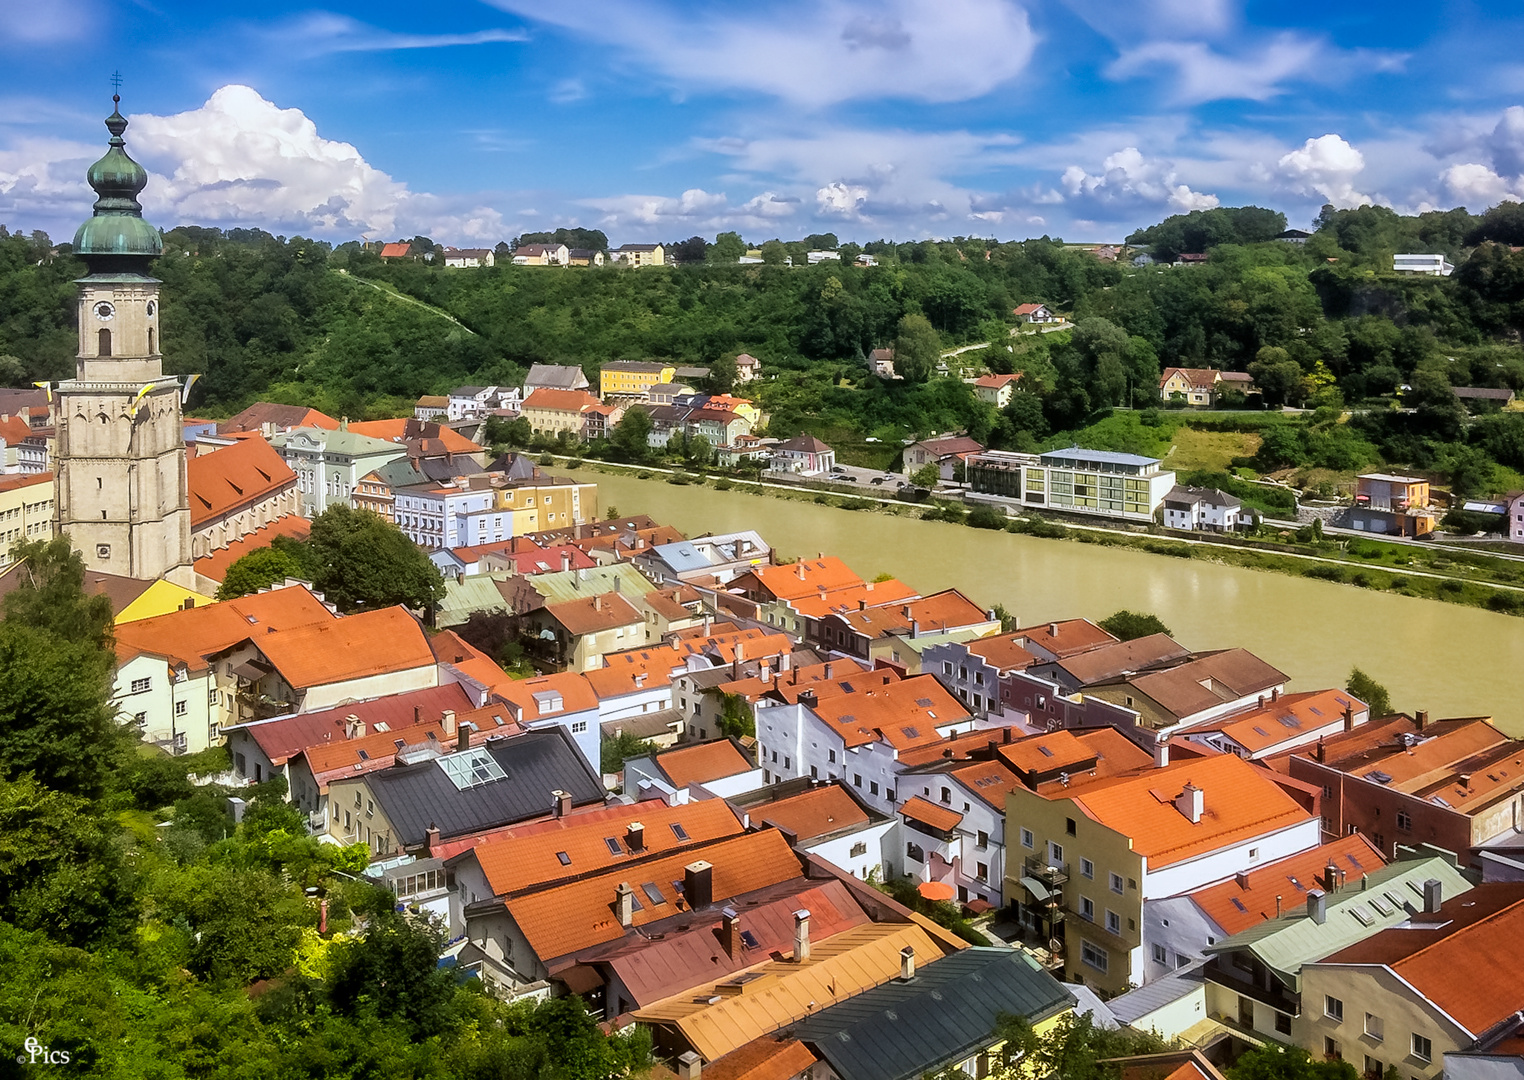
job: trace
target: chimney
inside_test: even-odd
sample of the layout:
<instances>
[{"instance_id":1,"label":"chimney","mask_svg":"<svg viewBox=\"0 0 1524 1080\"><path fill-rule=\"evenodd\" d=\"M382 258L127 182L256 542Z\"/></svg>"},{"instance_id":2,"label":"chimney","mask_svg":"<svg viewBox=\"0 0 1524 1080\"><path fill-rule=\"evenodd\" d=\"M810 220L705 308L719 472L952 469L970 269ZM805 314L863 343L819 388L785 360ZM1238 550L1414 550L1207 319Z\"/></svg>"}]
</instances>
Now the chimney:
<instances>
[{"instance_id":1,"label":"chimney","mask_svg":"<svg viewBox=\"0 0 1524 1080\"><path fill-rule=\"evenodd\" d=\"M564 790L557 789L552 792L553 802L552 811L554 818L563 818L569 815L572 809L572 795Z\"/></svg>"},{"instance_id":2,"label":"chimney","mask_svg":"<svg viewBox=\"0 0 1524 1080\"><path fill-rule=\"evenodd\" d=\"M1050 637L1056 637L1058 633L1058 622L1050 622L1048 626L1048 632Z\"/></svg>"},{"instance_id":3,"label":"chimney","mask_svg":"<svg viewBox=\"0 0 1524 1080\"><path fill-rule=\"evenodd\" d=\"M1471 773L1460 773L1458 777L1460 785L1464 789L1469 791L1471 786Z\"/></svg>"},{"instance_id":4,"label":"chimney","mask_svg":"<svg viewBox=\"0 0 1524 1080\"><path fill-rule=\"evenodd\" d=\"M571 554L567 551L563 551L561 558L561 568L563 572L569 571L572 567L571 565L572 561Z\"/></svg>"},{"instance_id":5,"label":"chimney","mask_svg":"<svg viewBox=\"0 0 1524 1080\"><path fill-rule=\"evenodd\" d=\"M1324 874L1324 887L1327 892L1335 892L1338 888L1339 871L1337 866L1330 857L1330 860L1325 867Z\"/></svg>"},{"instance_id":6,"label":"chimney","mask_svg":"<svg viewBox=\"0 0 1524 1080\"><path fill-rule=\"evenodd\" d=\"M1235 881L1240 888L1245 890L1249 889L1249 875L1247 871L1237 871L1235 874Z\"/></svg>"},{"instance_id":7,"label":"chimney","mask_svg":"<svg viewBox=\"0 0 1524 1080\"><path fill-rule=\"evenodd\" d=\"M363 738L367 732L367 725L356 715L350 714L345 721L345 739L352 739Z\"/></svg>"},{"instance_id":8,"label":"chimney","mask_svg":"<svg viewBox=\"0 0 1524 1080\"><path fill-rule=\"evenodd\" d=\"M643 849L644 839L644 827L642 822L632 821L627 825L626 836L626 844L631 852L638 852Z\"/></svg>"},{"instance_id":9,"label":"chimney","mask_svg":"<svg viewBox=\"0 0 1524 1080\"><path fill-rule=\"evenodd\" d=\"M745 647L744 642L736 641L734 648L734 657L737 665L744 663L745 657Z\"/></svg>"},{"instance_id":10,"label":"chimney","mask_svg":"<svg viewBox=\"0 0 1524 1080\"><path fill-rule=\"evenodd\" d=\"M738 914L732 907L725 907L722 912L721 939L721 947L732 962L738 962L741 957L741 943Z\"/></svg>"},{"instance_id":11,"label":"chimney","mask_svg":"<svg viewBox=\"0 0 1524 1080\"><path fill-rule=\"evenodd\" d=\"M474 730L474 725L470 723L459 724L457 730L457 751L464 751L469 749L471 732Z\"/></svg>"},{"instance_id":12,"label":"chimney","mask_svg":"<svg viewBox=\"0 0 1524 1080\"><path fill-rule=\"evenodd\" d=\"M824 678L828 681L832 679L833 677L834 664L828 660L824 666Z\"/></svg>"},{"instance_id":13,"label":"chimney","mask_svg":"<svg viewBox=\"0 0 1524 1080\"><path fill-rule=\"evenodd\" d=\"M1321 763L1326 762L1326 747L1324 738L1320 735L1314 751L1314 756L1315 760Z\"/></svg>"},{"instance_id":14,"label":"chimney","mask_svg":"<svg viewBox=\"0 0 1524 1080\"><path fill-rule=\"evenodd\" d=\"M1257 707L1262 710L1266 704L1266 696L1263 694L1259 694L1257 700Z\"/></svg>"},{"instance_id":15,"label":"chimney","mask_svg":"<svg viewBox=\"0 0 1524 1080\"><path fill-rule=\"evenodd\" d=\"M440 840L440 830L431 822L426 832L426 852L431 853L439 848Z\"/></svg>"},{"instance_id":16,"label":"chimney","mask_svg":"<svg viewBox=\"0 0 1524 1080\"><path fill-rule=\"evenodd\" d=\"M913 641L920 636L920 624L918 619L912 619L910 625L910 636Z\"/></svg>"},{"instance_id":17,"label":"chimney","mask_svg":"<svg viewBox=\"0 0 1524 1080\"><path fill-rule=\"evenodd\" d=\"M806 579L805 569L802 560L796 563L796 571L798 579L802 581Z\"/></svg>"},{"instance_id":18,"label":"chimney","mask_svg":"<svg viewBox=\"0 0 1524 1080\"><path fill-rule=\"evenodd\" d=\"M1275 899L1276 901L1276 918L1282 918L1282 910L1283 898L1281 894L1277 894Z\"/></svg>"},{"instance_id":19,"label":"chimney","mask_svg":"<svg viewBox=\"0 0 1524 1080\"><path fill-rule=\"evenodd\" d=\"M800 909L793 912L794 924L794 962L802 963L810 959L810 946L809 923L811 915L809 909Z\"/></svg>"},{"instance_id":20,"label":"chimney","mask_svg":"<svg viewBox=\"0 0 1524 1080\"><path fill-rule=\"evenodd\" d=\"M684 867L684 897L690 908L695 910L707 907L713 902L712 887L713 868L710 862L699 860Z\"/></svg>"},{"instance_id":21,"label":"chimney","mask_svg":"<svg viewBox=\"0 0 1524 1080\"><path fill-rule=\"evenodd\" d=\"M798 703L806 708L813 709L817 704L818 700L815 691L811 689L807 689L799 693Z\"/></svg>"},{"instance_id":22,"label":"chimney","mask_svg":"<svg viewBox=\"0 0 1524 1080\"><path fill-rule=\"evenodd\" d=\"M620 882L616 887L615 905L619 922L621 927L628 928L632 925L634 912L634 893L632 887L626 882Z\"/></svg>"},{"instance_id":23,"label":"chimney","mask_svg":"<svg viewBox=\"0 0 1524 1080\"><path fill-rule=\"evenodd\" d=\"M866 598L859 598L859 611L865 611L867 607Z\"/></svg>"},{"instance_id":24,"label":"chimney","mask_svg":"<svg viewBox=\"0 0 1524 1080\"><path fill-rule=\"evenodd\" d=\"M820 600L825 600L827 593L827 589L825 585L822 584L818 586L818 592Z\"/></svg>"},{"instance_id":25,"label":"chimney","mask_svg":"<svg viewBox=\"0 0 1524 1080\"><path fill-rule=\"evenodd\" d=\"M414 716L414 724L416 725L422 722L422 713L421 706L415 705L413 710Z\"/></svg>"},{"instance_id":26,"label":"chimney","mask_svg":"<svg viewBox=\"0 0 1524 1080\"><path fill-rule=\"evenodd\" d=\"M1156 740L1154 750L1154 766L1161 769L1167 767L1170 762L1170 751L1168 738L1162 737Z\"/></svg>"},{"instance_id":27,"label":"chimney","mask_svg":"<svg viewBox=\"0 0 1524 1080\"><path fill-rule=\"evenodd\" d=\"M779 659L779 671L786 672L790 670L792 666L791 656L791 652L784 652Z\"/></svg>"},{"instance_id":28,"label":"chimney","mask_svg":"<svg viewBox=\"0 0 1524 1080\"><path fill-rule=\"evenodd\" d=\"M1420 732L1424 731L1428 725L1429 714L1427 710L1418 710L1415 714L1415 718L1417 727Z\"/></svg>"},{"instance_id":29,"label":"chimney","mask_svg":"<svg viewBox=\"0 0 1524 1080\"><path fill-rule=\"evenodd\" d=\"M1273 688L1271 692L1271 702L1277 701L1280 695L1280 688Z\"/></svg>"},{"instance_id":30,"label":"chimney","mask_svg":"<svg viewBox=\"0 0 1524 1080\"><path fill-rule=\"evenodd\" d=\"M678 1056L676 1074L679 1080L700 1080L702 1069L702 1060L699 1054L692 1051L686 1051Z\"/></svg>"},{"instance_id":31,"label":"chimney","mask_svg":"<svg viewBox=\"0 0 1524 1080\"><path fill-rule=\"evenodd\" d=\"M1194 824L1200 824L1204 809L1204 793L1202 789L1187 781L1181 794L1175 799L1175 807Z\"/></svg>"},{"instance_id":32,"label":"chimney","mask_svg":"<svg viewBox=\"0 0 1524 1080\"><path fill-rule=\"evenodd\" d=\"M915 961L915 952L913 946L906 946L900 950L900 981L909 981L914 978L916 966Z\"/></svg>"},{"instance_id":33,"label":"chimney","mask_svg":"<svg viewBox=\"0 0 1524 1080\"><path fill-rule=\"evenodd\" d=\"M1352 705L1346 706L1343 712L1343 719L1344 731L1347 733L1353 731L1355 726L1354 719L1354 713Z\"/></svg>"},{"instance_id":34,"label":"chimney","mask_svg":"<svg viewBox=\"0 0 1524 1080\"><path fill-rule=\"evenodd\" d=\"M457 729L456 714L454 710L445 710L442 712L441 723L444 735L448 738L453 738L457 736Z\"/></svg>"},{"instance_id":35,"label":"chimney","mask_svg":"<svg viewBox=\"0 0 1524 1080\"><path fill-rule=\"evenodd\" d=\"M704 637L708 637L711 636L712 626L712 617L706 614L704 618L702 628Z\"/></svg>"},{"instance_id":36,"label":"chimney","mask_svg":"<svg viewBox=\"0 0 1524 1080\"><path fill-rule=\"evenodd\" d=\"M1001 743L1005 744L1010 744L1014 739L1014 727L1007 726L1001 729L1002 733Z\"/></svg>"},{"instance_id":37,"label":"chimney","mask_svg":"<svg viewBox=\"0 0 1524 1080\"><path fill-rule=\"evenodd\" d=\"M1423 885L1424 913L1435 914L1440 911L1442 900L1442 883L1437 879L1427 879Z\"/></svg>"},{"instance_id":38,"label":"chimney","mask_svg":"<svg viewBox=\"0 0 1524 1080\"><path fill-rule=\"evenodd\" d=\"M1326 922L1326 896L1322 891L1313 890L1308 892L1306 901L1308 917L1315 923L1320 925Z\"/></svg>"},{"instance_id":39,"label":"chimney","mask_svg":"<svg viewBox=\"0 0 1524 1080\"><path fill-rule=\"evenodd\" d=\"M594 610L601 613L602 605L602 594L597 594L594 598Z\"/></svg>"}]
</instances>

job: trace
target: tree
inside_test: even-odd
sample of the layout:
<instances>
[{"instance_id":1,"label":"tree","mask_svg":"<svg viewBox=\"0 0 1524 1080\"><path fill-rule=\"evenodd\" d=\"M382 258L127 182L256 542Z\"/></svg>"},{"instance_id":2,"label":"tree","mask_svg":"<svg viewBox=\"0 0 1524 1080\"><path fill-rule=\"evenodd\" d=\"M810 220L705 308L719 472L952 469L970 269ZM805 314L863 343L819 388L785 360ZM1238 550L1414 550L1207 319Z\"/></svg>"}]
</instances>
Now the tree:
<instances>
[{"instance_id":1,"label":"tree","mask_svg":"<svg viewBox=\"0 0 1524 1080\"><path fill-rule=\"evenodd\" d=\"M999 1075L1002 1080L1014 1080L1026 1076L1057 1076L1067 1080L1110 1080L1112 1073L1106 1062L1114 1058L1158 1052L1170 1048L1157 1034L1125 1028L1107 1029L1096 1026L1089 1015L1070 1013L1063 1016L1040 1037L1024 1017L1004 1017L997 1026L997 1035L1003 1038Z\"/></svg>"},{"instance_id":2,"label":"tree","mask_svg":"<svg viewBox=\"0 0 1524 1080\"><path fill-rule=\"evenodd\" d=\"M1360 1074L1350 1062L1337 1059L1316 1060L1303 1048L1279 1044L1272 1044L1246 1053L1225 1072L1229 1080L1359 1080Z\"/></svg>"},{"instance_id":3,"label":"tree","mask_svg":"<svg viewBox=\"0 0 1524 1080\"><path fill-rule=\"evenodd\" d=\"M82 557L74 551L66 536L47 541L26 541L16 546L13 555L21 565L10 573L17 586L4 600L4 617L39 630L45 630L71 642L92 644L102 648L109 647L113 639L114 615L109 597L103 593L87 596L84 592L84 566Z\"/></svg>"},{"instance_id":4,"label":"tree","mask_svg":"<svg viewBox=\"0 0 1524 1080\"><path fill-rule=\"evenodd\" d=\"M756 733L754 717L751 709L742 695L722 692L717 726L720 733L728 737L740 738L755 737Z\"/></svg>"},{"instance_id":5,"label":"tree","mask_svg":"<svg viewBox=\"0 0 1524 1080\"><path fill-rule=\"evenodd\" d=\"M941 339L925 315L907 314L899 320L894 347L894 365L896 373L909 383L923 383L930 379L935 371L942 347Z\"/></svg>"},{"instance_id":6,"label":"tree","mask_svg":"<svg viewBox=\"0 0 1524 1080\"><path fill-rule=\"evenodd\" d=\"M650 414L643 407L636 405L627 409L624 415L611 431L609 441L613 449L626 461L641 462L647 459L650 453L649 436L652 429Z\"/></svg>"},{"instance_id":7,"label":"tree","mask_svg":"<svg viewBox=\"0 0 1524 1080\"><path fill-rule=\"evenodd\" d=\"M1155 634L1172 635L1172 631L1155 615L1147 613L1136 613L1123 609L1097 624L1104 630L1123 641L1127 641Z\"/></svg>"},{"instance_id":8,"label":"tree","mask_svg":"<svg viewBox=\"0 0 1524 1080\"><path fill-rule=\"evenodd\" d=\"M490 415L483 424L483 437L492 447L505 446L524 448L529 447L533 439L533 431L529 421L521 416L510 420Z\"/></svg>"},{"instance_id":9,"label":"tree","mask_svg":"<svg viewBox=\"0 0 1524 1080\"><path fill-rule=\"evenodd\" d=\"M396 526L370 511L356 510L343 503L333 505L314 519L306 546L313 585L344 612L401 605L411 608L426 608L444 598L445 588L439 569Z\"/></svg>"},{"instance_id":10,"label":"tree","mask_svg":"<svg viewBox=\"0 0 1524 1080\"><path fill-rule=\"evenodd\" d=\"M170 900L173 906L183 912L196 937L187 963L190 970L203 979L243 986L255 980L277 975L290 968L300 936L299 927L311 924L308 909L296 893L268 871L223 863L212 866L199 866L177 883L179 893Z\"/></svg>"},{"instance_id":11,"label":"tree","mask_svg":"<svg viewBox=\"0 0 1524 1080\"><path fill-rule=\"evenodd\" d=\"M940 467L937 463L932 462L918 469L910 475L910 482L919 487L935 489L941 481Z\"/></svg>"},{"instance_id":12,"label":"tree","mask_svg":"<svg viewBox=\"0 0 1524 1080\"><path fill-rule=\"evenodd\" d=\"M1388 690L1356 666L1351 671L1347 681L1346 690L1369 707L1369 714L1372 719L1390 715L1392 711Z\"/></svg>"},{"instance_id":13,"label":"tree","mask_svg":"<svg viewBox=\"0 0 1524 1080\"><path fill-rule=\"evenodd\" d=\"M1287 350L1278 346L1264 346L1258 352L1255 360L1249 364L1248 370L1269 404L1297 404L1303 399L1303 372L1301 366L1291 358Z\"/></svg>"},{"instance_id":14,"label":"tree","mask_svg":"<svg viewBox=\"0 0 1524 1080\"><path fill-rule=\"evenodd\" d=\"M680 264L701 263L705 261L708 244L701 236L693 236L688 239L670 244L666 249L673 261Z\"/></svg>"},{"instance_id":15,"label":"tree","mask_svg":"<svg viewBox=\"0 0 1524 1080\"><path fill-rule=\"evenodd\" d=\"M425 1037L438 1031L449 1019L446 1010L453 993L451 973L437 964L445 936L427 924L427 917L398 914L393 908L392 892L378 888L363 906L371 922L362 937L339 946L332 959L332 974L328 982L328 997L336 1012L343 1016L401 1021L415 1037Z\"/></svg>"},{"instance_id":16,"label":"tree","mask_svg":"<svg viewBox=\"0 0 1524 1080\"><path fill-rule=\"evenodd\" d=\"M735 385L738 378L738 371L735 355L723 354L709 364L707 380L709 392L717 394L729 394Z\"/></svg>"},{"instance_id":17,"label":"tree","mask_svg":"<svg viewBox=\"0 0 1524 1080\"><path fill-rule=\"evenodd\" d=\"M788 260L788 251L781 241L775 239L764 242L761 246L760 255L765 265L778 266L785 265Z\"/></svg>"},{"instance_id":18,"label":"tree","mask_svg":"<svg viewBox=\"0 0 1524 1080\"><path fill-rule=\"evenodd\" d=\"M278 548L261 548L239 558L228 569L215 597L219 602L251 594L289 578L301 578L305 571L304 565L289 553Z\"/></svg>"},{"instance_id":19,"label":"tree","mask_svg":"<svg viewBox=\"0 0 1524 1080\"><path fill-rule=\"evenodd\" d=\"M738 232L723 232L718 234L714 242L706 252L706 259L713 263L736 263L747 252L747 246Z\"/></svg>"},{"instance_id":20,"label":"tree","mask_svg":"<svg viewBox=\"0 0 1524 1080\"><path fill-rule=\"evenodd\" d=\"M654 743L639 738L628 732L622 732L614 737L602 739L600 746L600 763L601 771L606 774L615 774L622 770L625 760L656 752L657 748Z\"/></svg>"}]
</instances>

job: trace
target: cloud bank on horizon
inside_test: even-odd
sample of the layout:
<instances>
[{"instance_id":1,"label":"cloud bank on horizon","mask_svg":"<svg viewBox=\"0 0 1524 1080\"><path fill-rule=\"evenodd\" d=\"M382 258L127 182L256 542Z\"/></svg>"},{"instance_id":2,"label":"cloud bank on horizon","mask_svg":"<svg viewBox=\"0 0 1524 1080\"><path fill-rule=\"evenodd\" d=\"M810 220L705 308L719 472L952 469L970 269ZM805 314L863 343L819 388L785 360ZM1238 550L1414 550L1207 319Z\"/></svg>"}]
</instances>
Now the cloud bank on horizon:
<instances>
[{"instance_id":1,"label":"cloud bank on horizon","mask_svg":"<svg viewBox=\"0 0 1524 1080\"><path fill-rule=\"evenodd\" d=\"M252 226L337 240L429 235L445 243L491 243L528 229L567 224L603 228L615 243L737 230L753 241L829 230L859 240L967 234L1112 239L1173 213L1248 202L1277 208L1303 226L1322 206L1386 205L1407 213L1524 198L1524 68L1510 53L1524 20L1501 5L1480 5L1441 21L1413 2L1277 5L1272 22L1240 0L767 0L699 5L688 0L465 0L420 11L400 0L318 10L272 0L258 21L236 20L184 0L166 0L154 10L93 0L0 8L0 223L67 236L90 209L83 169L103 150L101 73L127 56L128 149L154 174L144 205L156 225Z\"/></svg>"}]
</instances>

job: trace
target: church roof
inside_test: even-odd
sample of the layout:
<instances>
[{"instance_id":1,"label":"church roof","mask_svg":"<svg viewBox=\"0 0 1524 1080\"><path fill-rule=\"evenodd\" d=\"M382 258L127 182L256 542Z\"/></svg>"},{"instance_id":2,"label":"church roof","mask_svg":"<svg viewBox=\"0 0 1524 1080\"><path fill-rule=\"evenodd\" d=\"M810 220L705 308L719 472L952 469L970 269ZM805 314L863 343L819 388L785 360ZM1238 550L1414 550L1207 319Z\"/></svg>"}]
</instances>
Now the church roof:
<instances>
[{"instance_id":1,"label":"church roof","mask_svg":"<svg viewBox=\"0 0 1524 1080\"><path fill-rule=\"evenodd\" d=\"M86 178L99 197L94 204L94 215L80 226L73 240L75 253L86 256L123 256L149 258L157 257L162 251L162 234L142 218L142 207L137 197L147 185L147 171L127 154L122 135L129 123L116 108L105 122L111 136L107 153L90 167ZM120 263L115 267L92 265L90 270L121 269Z\"/></svg>"}]
</instances>

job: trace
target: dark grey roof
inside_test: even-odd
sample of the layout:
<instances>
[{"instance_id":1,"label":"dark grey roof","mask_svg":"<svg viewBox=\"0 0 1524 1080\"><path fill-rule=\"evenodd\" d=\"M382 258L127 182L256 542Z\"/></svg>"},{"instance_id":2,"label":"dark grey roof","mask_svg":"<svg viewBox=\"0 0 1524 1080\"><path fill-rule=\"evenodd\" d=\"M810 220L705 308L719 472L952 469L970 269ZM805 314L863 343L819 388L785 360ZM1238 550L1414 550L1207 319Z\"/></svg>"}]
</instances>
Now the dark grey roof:
<instances>
[{"instance_id":1,"label":"dark grey roof","mask_svg":"<svg viewBox=\"0 0 1524 1080\"><path fill-rule=\"evenodd\" d=\"M578 366L564 365L553 365L534 363L530 368L523 384L527 387L541 387L565 389L579 389L588 387L589 383L582 369Z\"/></svg>"},{"instance_id":2,"label":"dark grey roof","mask_svg":"<svg viewBox=\"0 0 1524 1080\"><path fill-rule=\"evenodd\" d=\"M1512 401L1515 393L1510 389L1502 388L1454 387L1453 391L1456 397L1464 399L1483 400L1493 400L1505 402Z\"/></svg>"},{"instance_id":3,"label":"dark grey roof","mask_svg":"<svg viewBox=\"0 0 1524 1080\"><path fill-rule=\"evenodd\" d=\"M514 481L535 480L539 475L539 471L533 459L521 454L506 452L490 463L486 471L504 473L507 480Z\"/></svg>"},{"instance_id":4,"label":"dark grey roof","mask_svg":"<svg viewBox=\"0 0 1524 1080\"><path fill-rule=\"evenodd\" d=\"M1116 1021L1129 1024L1200 989L1204 982L1203 965L1198 963L1189 967L1177 969L1154 981L1110 1000L1107 1004Z\"/></svg>"},{"instance_id":5,"label":"dark grey roof","mask_svg":"<svg viewBox=\"0 0 1524 1080\"><path fill-rule=\"evenodd\" d=\"M1214 506L1235 507L1243 505L1241 499L1214 488L1200 488L1176 485L1165 496L1165 502L1204 503Z\"/></svg>"},{"instance_id":6,"label":"dark grey roof","mask_svg":"<svg viewBox=\"0 0 1524 1080\"><path fill-rule=\"evenodd\" d=\"M999 1017L1006 1014L1021 1015L1036 1023L1072 1005L1074 999L1062 985L1021 951L999 948L971 948L922 966L910 982L892 981L823 1010L796 1027L793 1034L826 1060L840 1080L910 1080L959 1062L991 1044Z\"/></svg>"},{"instance_id":7,"label":"dark grey roof","mask_svg":"<svg viewBox=\"0 0 1524 1080\"><path fill-rule=\"evenodd\" d=\"M463 790L457 787L436 760L378 771L369 780L371 790L396 831L398 843L406 848L423 844L431 824L439 829L442 839L545 815L553 805L552 792L559 790L571 793L574 805L602 803L606 789L563 729L557 728L486 742L490 754L507 776Z\"/></svg>"}]
</instances>

